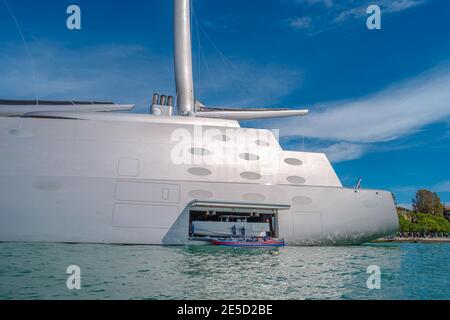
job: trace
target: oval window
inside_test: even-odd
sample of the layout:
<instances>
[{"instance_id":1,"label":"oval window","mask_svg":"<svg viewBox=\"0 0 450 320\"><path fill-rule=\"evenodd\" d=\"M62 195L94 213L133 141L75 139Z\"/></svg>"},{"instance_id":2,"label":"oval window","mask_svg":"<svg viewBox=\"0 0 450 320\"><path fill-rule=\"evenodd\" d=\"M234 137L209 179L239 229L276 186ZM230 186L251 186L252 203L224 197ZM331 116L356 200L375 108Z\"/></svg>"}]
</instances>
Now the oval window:
<instances>
[{"instance_id":1,"label":"oval window","mask_svg":"<svg viewBox=\"0 0 450 320\"><path fill-rule=\"evenodd\" d=\"M292 158L287 158L283 161L286 161L284 162L290 165L297 166L299 166L303 164L303 163L300 159Z\"/></svg>"},{"instance_id":2,"label":"oval window","mask_svg":"<svg viewBox=\"0 0 450 320\"><path fill-rule=\"evenodd\" d=\"M214 139L218 141L225 142L230 141L231 139L231 138L224 134L225 135L218 135L214 136Z\"/></svg>"},{"instance_id":3,"label":"oval window","mask_svg":"<svg viewBox=\"0 0 450 320\"><path fill-rule=\"evenodd\" d=\"M257 173L253 172L242 172L240 176L245 179L250 180L257 180L261 179L261 175Z\"/></svg>"},{"instance_id":4,"label":"oval window","mask_svg":"<svg viewBox=\"0 0 450 320\"><path fill-rule=\"evenodd\" d=\"M213 197L213 193L209 191L205 190L193 190L188 193L188 194L190 197L198 199L208 199Z\"/></svg>"},{"instance_id":5,"label":"oval window","mask_svg":"<svg viewBox=\"0 0 450 320\"><path fill-rule=\"evenodd\" d=\"M244 160L251 161L256 161L260 159L260 157L258 155L250 153L243 153L239 155L240 158Z\"/></svg>"},{"instance_id":6,"label":"oval window","mask_svg":"<svg viewBox=\"0 0 450 320\"><path fill-rule=\"evenodd\" d=\"M307 181L303 178L298 176L291 176L287 178L287 181L293 184L303 184Z\"/></svg>"},{"instance_id":7,"label":"oval window","mask_svg":"<svg viewBox=\"0 0 450 320\"><path fill-rule=\"evenodd\" d=\"M211 155L211 151L208 150L204 148L194 147L195 148L190 148L189 151L191 154L201 156L206 156Z\"/></svg>"},{"instance_id":8,"label":"oval window","mask_svg":"<svg viewBox=\"0 0 450 320\"><path fill-rule=\"evenodd\" d=\"M307 205L312 204L313 201L312 198L305 196L296 196L298 197L294 197L292 200L293 203L299 205Z\"/></svg>"},{"instance_id":9,"label":"oval window","mask_svg":"<svg viewBox=\"0 0 450 320\"><path fill-rule=\"evenodd\" d=\"M207 176L212 174L211 170L205 168L199 167L196 167L188 169L188 172L193 175L200 176Z\"/></svg>"}]
</instances>

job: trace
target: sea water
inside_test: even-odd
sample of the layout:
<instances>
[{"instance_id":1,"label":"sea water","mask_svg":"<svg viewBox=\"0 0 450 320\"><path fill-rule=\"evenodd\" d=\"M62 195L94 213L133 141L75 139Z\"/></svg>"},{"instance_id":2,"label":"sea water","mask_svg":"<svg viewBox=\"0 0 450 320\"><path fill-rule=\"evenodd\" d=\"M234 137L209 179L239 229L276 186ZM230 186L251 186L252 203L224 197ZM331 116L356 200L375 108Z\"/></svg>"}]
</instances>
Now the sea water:
<instances>
[{"instance_id":1,"label":"sea water","mask_svg":"<svg viewBox=\"0 0 450 320\"><path fill-rule=\"evenodd\" d=\"M278 249L234 248L207 246L127 246L113 245L0 243L0 299L247 299L450 299L450 244L427 244L391 243L341 247L286 247ZM80 289L69 289L67 280L75 275L79 278ZM379 267L379 289L374 288L374 272ZM80 274L75 274L67 273L69 265L78 268Z\"/></svg>"}]
</instances>

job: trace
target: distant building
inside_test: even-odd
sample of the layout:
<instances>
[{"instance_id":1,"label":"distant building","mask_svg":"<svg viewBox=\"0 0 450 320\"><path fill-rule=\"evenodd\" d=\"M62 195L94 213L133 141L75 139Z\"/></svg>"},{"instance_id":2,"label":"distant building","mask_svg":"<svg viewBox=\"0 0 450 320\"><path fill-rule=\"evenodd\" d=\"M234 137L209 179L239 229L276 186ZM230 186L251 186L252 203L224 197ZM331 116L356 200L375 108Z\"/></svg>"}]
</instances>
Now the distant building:
<instances>
[{"instance_id":1,"label":"distant building","mask_svg":"<svg viewBox=\"0 0 450 320\"><path fill-rule=\"evenodd\" d=\"M446 219L450 221L450 205L445 205L444 208L444 215Z\"/></svg>"}]
</instances>

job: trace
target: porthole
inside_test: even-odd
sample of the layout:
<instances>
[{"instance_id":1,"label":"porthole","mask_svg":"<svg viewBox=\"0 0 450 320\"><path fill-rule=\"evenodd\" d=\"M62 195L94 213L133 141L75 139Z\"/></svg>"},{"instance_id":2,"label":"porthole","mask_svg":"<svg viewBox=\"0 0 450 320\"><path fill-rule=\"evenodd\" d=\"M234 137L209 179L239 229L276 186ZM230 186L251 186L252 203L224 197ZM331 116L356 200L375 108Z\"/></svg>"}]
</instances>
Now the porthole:
<instances>
[{"instance_id":1,"label":"porthole","mask_svg":"<svg viewBox=\"0 0 450 320\"><path fill-rule=\"evenodd\" d=\"M292 158L287 158L283 161L287 164L295 166L299 166L303 164L303 163L300 159Z\"/></svg>"},{"instance_id":2,"label":"porthole","mask_svg":"<svg viewBox=\"0 0 450 320\"><path fill-rule=\"evenodd\" d=\"M207 176L212 174L211 170L205 168L199 167L196 167L188 169L188 172L193 175L200 176Z\"/></svg>"},{"instance_id":3,"label":"porthole","mask_svg":"<svg viewBox=\"0 0 450 320\"><path fill-rule=\"evenodd\" d=\"M188 193L188 195L191 197L197 199L209 199L213 197L213 193L209 191L205 190L193 190Z\"/></svg>"},{"instance_id":4,"label":"porthole","mask_svg":"<svg viewBox=\"0 0 450 320\"><path fill-rule=\"evenodd\" d=\"M297 196L292 199L292 202L297 205L308 205L312 204L313 201L312 198L305 196Z\"/></svg>"},{"instance_id":5,"label":"porthole","mask_svg":"<svg viewBox=\"0 0 450 320\"><path fill-rule=\"evenodd\" d=\"M212 154L212 152L204 148L194 147L195 148L190 148L189 151L191 154L201 156L207 156Z\"/></svg>"},{"instance_id":6,"label":"porthole","mask_svg":"<svg viewBox=\"0 0 450 320\"><path fill-rule=\"evenodd\" d=\"M244 172L240 174L241 177L248 180L257 180L261 179L261 175L257 173L253 172Z\"/></svg>"},{"instance_id":7,"label":"porthole","mask_svg":"<svg viewBox=\"0 0 450 320\"><path fill-rule=\"evenodd\" d=\"M290 176L286 178L289 183L296 184L303 184L307 181L303 178L298 176Z\"/></svg>"},{"instance_id":8,"label":"porthole","mask_svg":"<svg viewBox=\"0 0 450 320\"><path fill-rule=\"evenodd\" d=\"M260 157L258 155L250 153L243 153L239 155L240 158L244 160L251 161L256 161L260 159Z\"/></svg>"}]
</instances>

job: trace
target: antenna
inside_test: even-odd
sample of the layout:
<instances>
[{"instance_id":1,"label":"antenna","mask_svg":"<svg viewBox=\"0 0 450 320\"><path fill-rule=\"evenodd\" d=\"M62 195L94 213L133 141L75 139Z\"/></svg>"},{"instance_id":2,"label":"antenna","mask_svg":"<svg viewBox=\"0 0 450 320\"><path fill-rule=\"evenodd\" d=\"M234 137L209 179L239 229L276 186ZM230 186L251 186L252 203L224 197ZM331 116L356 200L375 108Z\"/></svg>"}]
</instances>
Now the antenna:
<instances>
[{"instance_id":1,"label":"antenna","mask_svg":"<svg viewBox=\"0 0 450 320\"><path fill-rule=\"evenodd\" d=\"M179 115L186 116L194 114L194 106L195 104L193 78L192 63L191 26L190 5L190 0L174 0L174 49L176 92L176 103Z\"/></svg>"},{"instance_id":2,"label":"antenna","mask_svg":"<svg viewBox=\"0 0 450 320\"><path fill-rule=\"evenodd\" d=\"M362 178L361 176L358 180L356 187L356 189L360 189L361 188Z\"/></svg>"}]
</instances>

